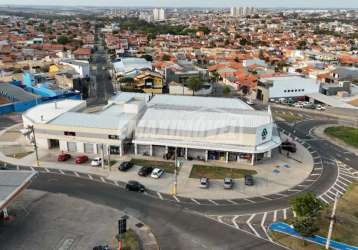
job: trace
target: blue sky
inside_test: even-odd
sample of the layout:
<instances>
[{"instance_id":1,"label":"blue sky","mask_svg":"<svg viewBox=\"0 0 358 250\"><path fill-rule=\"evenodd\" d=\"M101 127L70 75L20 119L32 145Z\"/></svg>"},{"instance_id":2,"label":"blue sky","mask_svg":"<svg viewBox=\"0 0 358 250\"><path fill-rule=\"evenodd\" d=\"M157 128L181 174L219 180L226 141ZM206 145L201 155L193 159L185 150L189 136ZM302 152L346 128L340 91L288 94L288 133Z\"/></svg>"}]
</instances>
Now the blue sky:
<instances>
[{"instance_id":1,"label":"blue sky","mask_svg":"<svg viewBox=\"0 0 358 250\"><path fill-rule=\"evenodd\" d=\"M41 5L73 5L114 6L154 6L183 7L187 6L200 7L225 7L237 5L252 5L258 7L292 7L325 8L358 8L358 0L130 0L132 1L124 0L50 0L52 1L44 0L0 0L0 4L18 4Z\"/></svg>"}]
</instances>

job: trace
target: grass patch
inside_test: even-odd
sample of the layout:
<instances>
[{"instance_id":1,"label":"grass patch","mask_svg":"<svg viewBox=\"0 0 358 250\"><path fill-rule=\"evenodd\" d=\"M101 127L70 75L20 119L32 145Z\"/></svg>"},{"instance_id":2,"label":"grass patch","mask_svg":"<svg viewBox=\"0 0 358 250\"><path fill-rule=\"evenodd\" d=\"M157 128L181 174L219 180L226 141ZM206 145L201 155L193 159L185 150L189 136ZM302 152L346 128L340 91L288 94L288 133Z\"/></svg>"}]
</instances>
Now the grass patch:
<instances>
[{"instance_id":1,"label":"grass patch","mask_svg":"<svg viewBox=\"0 0 358 250\"><path fill-rule=\"evenodd\" d=\"M270 235L273 240L293 250L303 250L301 249L308 250L321 250L325 249L325 247L312 243L304 241L303 241L300 239L292 237L288 235L277 232L270 232Z\"/></svg>"},{"instance_id":2,"label":"grass patch","mask_svg":"<svg viewBox=\"0 0 358 250\"><path fill-rule=\"evenodd\" d=\"M297 115L295 115L292 113L286 113L278 112L274 112L274 117L279 117L284 120L288 122L292 122L301 121L302 119L302 117Z\"/></svg>"},{"instance_id":3,"label":"grass patch","mask_svg":"<svg viewBox=\"0 0 358 250\"><path fill-rule=\"evenodd\" d=\"M349 145L354 146L352 147L358 148L358 129L356 128L349 127L343 126L339 126L335 127L329 127L324 130L325 133L330 136L341 140Z\"/></svg>"},{"instance_id":4,"label":"grass patch","mask_svg":"<svg viewBox=\"0 0 358 250\"><path fill-rule=\"evenodd\" d=\"M122 239L122 249L125 250L140 250L140 244L138 236L135 233L132 229L129 229L124 235Z\"/></svg>"},{"instance_id":5,"label":"grass patch","mask_svg":"<svg viewBox=\"0 0 358 250\"><path fill-rule=\"evenodd\" d=\"M173 161L163 161L149 160L133 158L131 161L134 165L145 166L156 167L164 169L166 173L174 173L174 169L175 165ZM179 172L179 169L178 170Z\"/></svg>"},{"instance_id":6,"label":"grass patch","mask_svg":"<svg viewBox=\"0 0 358 250\"><path fill-rule=\"evenodd\" d=\"M253 170L242 169L232 168L228 168L219 166L205 165L193 165L193 167L190 174L190 178L196 178L207 177L211 179L222 179L226 177L230 177L234 179L244 178L243 177L248 174L253 175L257 174L257 172Z\"/></svg>"},{"instance_id":7,"label":"grass patch","mask_svg":"<svg viewBox=\"0 0 358 250\"><path fill-rule=\"evenodd\" d=\"M18 159L22 159L24 157L33 153L33 151L28 151L30 152L23 152L12 154L7 154L6 156Z\"/></svg>"}]
</instances>

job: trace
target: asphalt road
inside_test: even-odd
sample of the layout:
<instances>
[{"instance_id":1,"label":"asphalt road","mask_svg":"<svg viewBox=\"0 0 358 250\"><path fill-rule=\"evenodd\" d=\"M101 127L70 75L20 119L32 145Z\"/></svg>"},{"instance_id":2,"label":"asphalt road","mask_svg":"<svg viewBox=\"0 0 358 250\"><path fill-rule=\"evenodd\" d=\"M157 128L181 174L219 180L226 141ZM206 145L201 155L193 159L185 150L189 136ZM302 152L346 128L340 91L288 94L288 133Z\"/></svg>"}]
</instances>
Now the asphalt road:
<instances>
[{"instance_id":1,"label":"asphalt road","mask_svg":"<svg viewBox=\"0 0 358 250\"><path fill-rule=\"evenodd\" d=\"M149 225L152 229L159 242L161 249L258 249L283 249L282 247L265 240L257 238L245 232L237 230L209 219L191 210L180 205L175 205L167 201L158 200L146 195L130 192L120 189L115 186L74 177L42 173L31 185L30 188L57 193L63 193L70 196L83 199L124 211Z\"/></svg>"}]
</instances>

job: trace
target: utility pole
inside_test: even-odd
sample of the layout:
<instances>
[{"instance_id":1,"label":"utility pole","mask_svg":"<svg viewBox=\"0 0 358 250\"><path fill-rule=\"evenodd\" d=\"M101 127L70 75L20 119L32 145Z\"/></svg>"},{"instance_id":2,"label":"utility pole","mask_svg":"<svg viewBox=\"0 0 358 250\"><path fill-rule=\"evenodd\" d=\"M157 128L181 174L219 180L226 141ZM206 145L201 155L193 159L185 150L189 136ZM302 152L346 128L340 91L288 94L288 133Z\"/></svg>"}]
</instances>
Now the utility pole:
<instances>
[{"instance_id":1,"label":"utility pole","mask_svg":"<svg viewBox=\"0 0 358 250\"><path fill-rule=\"evenodd\" d=\"M339 196L337 191L336 194L336 195L333 207L332 212L330 219L330 222L328 234L325 248L328 249L329 249L331 237L332 235L333 227L335 219L336 208Z\"/></svg>"}]
</instances>

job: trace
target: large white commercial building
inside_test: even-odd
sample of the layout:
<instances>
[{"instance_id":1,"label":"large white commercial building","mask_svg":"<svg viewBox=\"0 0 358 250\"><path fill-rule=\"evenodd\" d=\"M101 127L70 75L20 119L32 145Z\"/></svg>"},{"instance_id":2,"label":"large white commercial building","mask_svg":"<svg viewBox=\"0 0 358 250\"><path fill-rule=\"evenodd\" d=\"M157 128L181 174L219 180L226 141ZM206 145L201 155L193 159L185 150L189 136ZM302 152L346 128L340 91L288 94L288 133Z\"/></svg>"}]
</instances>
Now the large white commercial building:
<instances>
[{"instance_id":1,"label":"large white commercial building","mask_svg":"<svg viewBox=\"0 0 358 250\"><path fill-rule=\"evenodd\" d=\"M156 8L154 9L153 10L153 17L154 21L164 21L165 19L165 11L162 7L161 9Z\"/></svg>"},{"instance_id":2,"label":"large white commercial building","mask_svg":"<svg viewBox=\"0 0 358 250\"><path fill-rule=\"evenodd\" d=\"M187 159L234 161L244 161L253 163L271 157L272 151L282 143L275 127L270 110L266 111L256 111L239 99L225 98L202 97L140 94L120 92L112 98L108 105L99 111L92 113L85 113L86 106L84 101L67 100L36 106L23 114L24 126L34 125L38 146L44 148L57 148L62 151L76 152L91 154L101 154L103 149L111 154L117 154L121 156L126 153L131 153L158 157L162 157L177 151L178 156Z\"/></svg>"}]
</instances>

